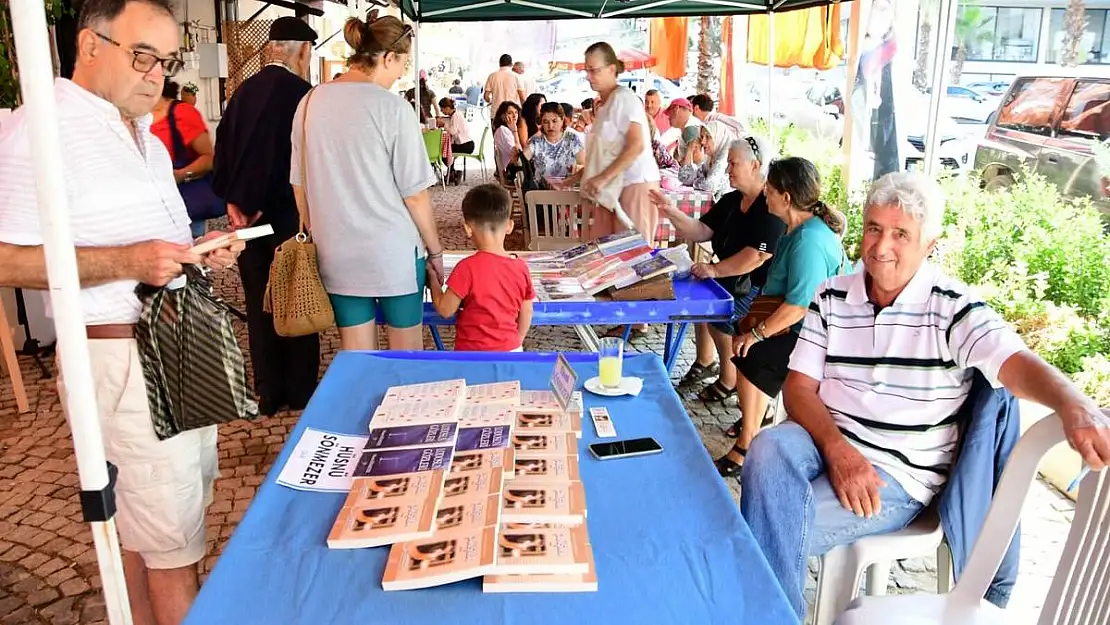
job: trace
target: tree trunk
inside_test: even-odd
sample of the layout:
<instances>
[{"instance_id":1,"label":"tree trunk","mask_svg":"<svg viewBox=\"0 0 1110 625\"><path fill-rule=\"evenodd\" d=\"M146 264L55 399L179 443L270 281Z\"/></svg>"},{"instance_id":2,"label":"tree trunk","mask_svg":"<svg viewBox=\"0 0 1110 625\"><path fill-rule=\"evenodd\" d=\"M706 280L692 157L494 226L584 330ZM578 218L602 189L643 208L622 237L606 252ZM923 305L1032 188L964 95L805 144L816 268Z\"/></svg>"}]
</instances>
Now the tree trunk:
<instances>
[{"instance_id":1,"label":"tree trunk","mask_svg":"<svg viewBox=\"0 0 1110 625\"><path fill-rule=\"evenodd\" d=\"M696 88L699 93L707 93L713 76L710 48L710 38L711 22L712 18L708 16L700 17L699 32L698 55L698 67Z\"/></svg>"},{"instance_id":2,"label":"tree trunk","mask_svg":"<svg viewBox=\"0 0 1110 625\"><path fill-rule=\"evenodd\" d=\"M949 84L959 84L961 78L963 67L967 59L967 55L966 46L961 42L957 48L956 57L953 63L949 80Z\"/></svg>"},{"instance_id":3,"label":"tree trunk","mask_svg":"<svg viewBox=\"0 0 1110 625\"><path fill-rule=\"evenodd\" d=\"M1075 67L1085 61L1085 51L1081 47L1086 30L1087 22L1083 0L1069 0L1064 17L1064 36L1058 61L1061 66L1068 67Z\"/></svg>"},{"instance_id":4,"label":"tree trunk","mask_svg":"<svg viewBox=\"0 0 1110 625\"><path fill-rule=\"evenodd\" d=\"M933 44L931 36L933 27L930 21L926 20L920 24L919 41L916 66L912 77L913 85L919 89L925 90L929 84L930 72L929 63L931 50Z\"/></svg>"}]
</instances>

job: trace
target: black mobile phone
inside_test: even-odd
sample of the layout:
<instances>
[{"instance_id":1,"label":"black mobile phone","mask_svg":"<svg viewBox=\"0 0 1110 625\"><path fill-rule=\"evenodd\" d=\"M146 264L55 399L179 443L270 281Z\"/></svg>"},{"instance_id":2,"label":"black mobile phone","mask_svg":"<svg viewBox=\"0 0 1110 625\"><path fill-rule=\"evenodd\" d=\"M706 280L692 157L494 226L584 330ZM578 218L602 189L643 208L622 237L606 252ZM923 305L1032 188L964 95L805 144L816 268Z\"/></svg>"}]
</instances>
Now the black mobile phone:
<instances>
[{"instance_id":1,"label":"black mobile phone","mask_svg":"<svg viewBox=\"0 0 1110 625\"><path fill-rule=\"evenodd\" d=\"M628 440L589 444L589 450L592 456L600 460L640 456L660 453L664 448L653 438L648 437Z\"/></svg>"}]
</instances>

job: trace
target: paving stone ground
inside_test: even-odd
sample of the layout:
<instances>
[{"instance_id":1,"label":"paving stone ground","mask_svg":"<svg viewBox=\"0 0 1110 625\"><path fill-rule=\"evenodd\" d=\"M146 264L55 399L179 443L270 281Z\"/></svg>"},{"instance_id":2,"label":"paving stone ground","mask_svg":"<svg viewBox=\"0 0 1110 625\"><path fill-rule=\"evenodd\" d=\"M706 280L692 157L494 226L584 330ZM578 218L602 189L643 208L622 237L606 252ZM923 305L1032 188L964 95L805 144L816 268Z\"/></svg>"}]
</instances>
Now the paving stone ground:
<instances>
[{"instance_id":1,"label":"paving stone ground","mask_svg":"<svg viewBox=\"0 0 1110 625\"><path fill-rule=\"evenodd\" d=\"M8 378L0 379L0 625L58 625L107 623L98 570L89 527L79 521L77 474L70 436L52 380L44 380L31 357L19 358L33 410L18 415ZM220 428L219 453L222 477L216 483L215 502L207 511L208 555L201 564L202 575L211 570L300 415L285 413L257 423L236 423ZM1013 624L1034 623L1068 531L1073 504L1045 484L1037 483L1023 507L1023 543L1021 575L1013 594ZM728 446L720 428L736 418L736 401L707 405L695 399L695 389L679 393L711 456L718 457ZM459 207L465 187L433 191L443 245L457 249L469 247L462 229ZM891 592L929 592L935 589L935 560L931 559L902 561L891 572ZM572 328L535 328L524 344L528 350L581 349ZM237 274L224 274L216 285L224 299L242 306ZM658 329L633 343L634 350L662 353L663 330ZM324 336L322 371L339 347L335 331ZM675 368L675 379L688 367L694 354L692 339L687 342ZM244 353L248 354L245 326L237 328ZM509 246L520 247L520 238L512 235ZM729 487L738 498L738 485L732 480Z\"/></svg>"}]
</instances>

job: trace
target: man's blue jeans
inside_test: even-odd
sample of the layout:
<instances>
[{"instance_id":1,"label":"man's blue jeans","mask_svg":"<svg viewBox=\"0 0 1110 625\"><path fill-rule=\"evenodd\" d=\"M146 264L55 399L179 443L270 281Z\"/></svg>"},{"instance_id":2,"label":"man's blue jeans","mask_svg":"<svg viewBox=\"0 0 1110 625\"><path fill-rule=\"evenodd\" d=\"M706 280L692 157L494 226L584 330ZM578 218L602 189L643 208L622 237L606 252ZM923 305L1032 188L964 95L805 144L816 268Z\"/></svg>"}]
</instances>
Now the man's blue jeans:
<instances>
[{"instance_id":1,"label":"man's blue jeans","mask_svg":"<svg viewBox=\"0 0 1110 625\"><path fill-rule=\"evenodd\" d=\"M787 422L765 430L755 437L743 465L741 511L800 621L804 621L806 606L803 592L808 572L807 557L823 555L835 546L849 544L865 536L888 533L904 528L923 508L923 504L911 498L892 477L880 468L875 468L886 485L880 490L881 512L869 519L859 517L841 505L825 473L825 463L808 432L797 423Z\"/></svg>"}]
</instances>

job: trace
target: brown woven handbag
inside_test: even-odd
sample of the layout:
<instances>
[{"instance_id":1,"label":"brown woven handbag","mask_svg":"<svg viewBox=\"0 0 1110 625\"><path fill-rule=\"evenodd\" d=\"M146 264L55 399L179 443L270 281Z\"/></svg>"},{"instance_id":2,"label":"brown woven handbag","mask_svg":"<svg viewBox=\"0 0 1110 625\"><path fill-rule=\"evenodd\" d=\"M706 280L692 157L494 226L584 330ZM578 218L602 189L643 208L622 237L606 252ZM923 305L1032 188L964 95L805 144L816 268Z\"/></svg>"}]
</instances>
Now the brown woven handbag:
<instances>
[{"instance_id":1,"label":"brown woven handbag","mask_svg":"<svg viewBox=\"0 0 1110 625\"><path fill-rule=\"evenodd\" d=\"M292 337L314 334L327 330L334 325L334 312L319 273L316 247L305 227L305 222L302 214L299 233L282 244L276 250L263 300L264 311L273 315L275 330L279 336ZM306 132L309 103L314 89L307 94L302 120L300 168L300 181L307 203L307 137Z\"/></svg>"},{"instance_id":2,"label":"brown woven handbag","mask_svg":"<svg viewBox=\"0 0 1110 625\"><path fill-rule=\"evenodd\" d=\"M747 315L740 320L737 325L740 334L744 334L748 333L773 314L784 302L786 298L779 296L758 296L752 302L749 308ZM789 327L773 335L766 337L782 335L789 330Z\"/></svg>"}]
</instances>

